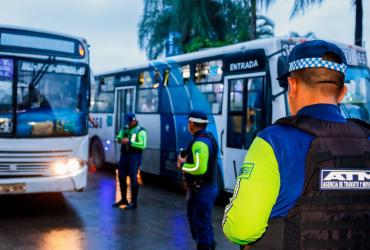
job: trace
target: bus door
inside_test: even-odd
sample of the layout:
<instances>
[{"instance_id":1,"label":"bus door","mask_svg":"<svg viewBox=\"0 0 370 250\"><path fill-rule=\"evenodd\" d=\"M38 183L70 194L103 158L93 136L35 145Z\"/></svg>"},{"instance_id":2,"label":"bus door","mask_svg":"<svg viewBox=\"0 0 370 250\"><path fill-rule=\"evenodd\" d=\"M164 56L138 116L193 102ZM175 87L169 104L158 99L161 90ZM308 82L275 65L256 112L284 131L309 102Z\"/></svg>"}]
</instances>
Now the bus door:
<instances>
[{"instance_id":1,"label":"bus door","mask_svg":"<svg viewBox=\"0 0 370 250\"><path fill-rule=\"evenodd\" d=\"M232 191L236 182L236 176L239 175L239 170L242 164L248 149L260 129L265 126L263 111L265 83L265 72L261 73L256 73L225 77L225 85L227 93L227 106L226 117L224 126L225 130L222 134L222 149L224 164L224 181L225 189Z\"/></svg>"},{"instance_id":2,"label":"bus door","mask_svg":"<svg viewBox=\"0 0 370 250\"><path fill-rule=\"evenodd\" d=\"M131 86L133 87L117 87L115 90L115 101L116 99L114 115L115 114L115 122L114 131L116 136L119 132L122 127L123 129L124 123L124 115L130 112L134 112L135 102L135 87ZM121 145L120 144L116 142L115 150L116 154L116 158L117 162L119 161L120 153L120 149Z\"/></svg>"}]
</instances>

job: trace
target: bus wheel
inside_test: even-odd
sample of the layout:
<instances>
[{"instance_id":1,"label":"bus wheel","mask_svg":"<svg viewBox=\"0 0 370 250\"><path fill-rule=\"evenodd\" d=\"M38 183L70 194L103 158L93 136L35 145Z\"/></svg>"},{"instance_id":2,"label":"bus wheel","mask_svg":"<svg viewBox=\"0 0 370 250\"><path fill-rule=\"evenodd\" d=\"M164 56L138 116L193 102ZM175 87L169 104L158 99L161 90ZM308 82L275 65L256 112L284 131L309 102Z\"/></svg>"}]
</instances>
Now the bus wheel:
<instances>
[{"instance_id":1,"label":"bus wheel","mask_svg":"<svg viewBox=\"0 0 370 250\"><path fill-rule=\"evenodd\" d=\"M99 139L94 139L92 143L90 152L90 156L92 159L92 164L99 170L103 169L103 168L105 164L104 153L102 144Z\"/></svg>"}]
</instances>

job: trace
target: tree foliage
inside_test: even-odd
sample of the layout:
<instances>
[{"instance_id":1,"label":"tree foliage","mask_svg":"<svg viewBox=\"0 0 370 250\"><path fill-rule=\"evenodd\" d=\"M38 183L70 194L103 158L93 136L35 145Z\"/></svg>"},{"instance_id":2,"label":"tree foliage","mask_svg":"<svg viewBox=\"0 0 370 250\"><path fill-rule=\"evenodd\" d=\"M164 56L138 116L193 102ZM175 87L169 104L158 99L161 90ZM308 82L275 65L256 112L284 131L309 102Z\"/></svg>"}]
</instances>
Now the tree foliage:
<instances>
[{"instance_id":1,"label":"tree foliage","mask_svg":"<svg viewBox=\"0 0 370 250\"><path fill-rule=\"evenodd\" d=\"M294 31L291 31L288 36L290 37L301 38L306 38L315 39L317 38L314 32L308 32L305 34L304 35Z\"/></svg>"},{"instance_id":2,"label":"tree foliage","mask_svg":"<svg viewBox=\"0 0 370 250\"><path fill-rule=\"evenodd\" d=\"M140 48L145 50L148 58L153 59L164 53L167 43L171 37L173 43L180 47L183 52L189 52L198 50L202 48L216 47L254 39L249 30L255 26L255 33L262 37L273 36L274 23L266 17L258 16L261 20L258 24L253 26L253 14L251 14L251 0L188 0L184 1L178 0L144 0L144 11L140 22L138 35ZM267 6L275 0L256 0L262 4Z\"/></svg>"},{"instance_id":3,"label":"tree foliage","mask_svg":"<svg viewBox=\"0 0 370 250\"><path fill-rule=\"evenodd\" d=\"M292 19L300 14L304 14L306 10L306 9L313 5L321 5L324 0L295 0L293 6L290 17L290 19Z\"/></svg>"}]
</instances>

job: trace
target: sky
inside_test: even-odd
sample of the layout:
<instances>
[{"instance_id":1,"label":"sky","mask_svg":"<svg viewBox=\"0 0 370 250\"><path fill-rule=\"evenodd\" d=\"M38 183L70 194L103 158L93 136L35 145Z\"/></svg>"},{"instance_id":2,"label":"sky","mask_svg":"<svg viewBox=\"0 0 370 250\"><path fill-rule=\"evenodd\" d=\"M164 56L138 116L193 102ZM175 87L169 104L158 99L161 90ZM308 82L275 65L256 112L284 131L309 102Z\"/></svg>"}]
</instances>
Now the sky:
<instances>
[{"instance_id":1,"label":"sky","mask_svg":"<svg viewBox=\"0 0 370 250\"><path fill-rule=\"evenodd\" d=\"M133 66L146 62L146 54L138 48L137 31L143 8L143 0L13 0L9 1L3 0L1 6L0 25L11 25L41 29L61 33L69 34L86 38L90 45L91 63L94 73L98 74L129 66ZM354 22L355 9L353 5L354 0L325 0L321 6L308 8L306 14L297 16L294 20L289 20L290 12L294 0L275 0L268 10L261 9L261 13L271 18L275 24L275 35L284 36L293 31L303 34L313 31L317 37L354 44ZM364 17L363 22L363 37L368 55L368 61L370 61L370 0L363 0Z\"/></svg>"}]
</instances>

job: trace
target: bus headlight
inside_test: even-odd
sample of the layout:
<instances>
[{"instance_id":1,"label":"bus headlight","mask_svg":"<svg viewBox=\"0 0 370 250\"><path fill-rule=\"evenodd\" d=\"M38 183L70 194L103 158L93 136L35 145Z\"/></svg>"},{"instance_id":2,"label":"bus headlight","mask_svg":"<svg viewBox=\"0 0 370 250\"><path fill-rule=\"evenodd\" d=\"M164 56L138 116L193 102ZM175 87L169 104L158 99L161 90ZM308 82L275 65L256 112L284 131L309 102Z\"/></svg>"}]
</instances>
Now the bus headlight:
<instances>
[{"instance_id":1,"label":"bus headlight","mask_svg":"<svg viewBox=\"0 0 370 250\"><path fill-rule=\"evenodd\" d=\"M69 159L71 160L68 160L67 164L68 172L72 173L73 172L77 171L80 167L80 162L78 160L74 159Z\"/></svg>"},{"instance_id":2,"label":"bus headlight","mask_svg":"<svg viewBox=\"0 0 370 250\"><path fill-rule=\"evenodd\" d=\"M55 174L59 175L63 175L69 173L73 173L79 170L83 165L83 163L77 159L73 158L66 161L61 161L54 163L53 168Z\"/></svg>"},{"instance_id":3,"label":"bus headlight","mask_svg":"<svg viewBox=\"0 0 370 250\"><path fill-rule=\"evenodd\" d=\"M59 175L62 175L67 173L68 171L67 165L65 163L61 162L57 162L56 164L55 162L54 169L55 173Z\"/></svg>"}]
</instances>

